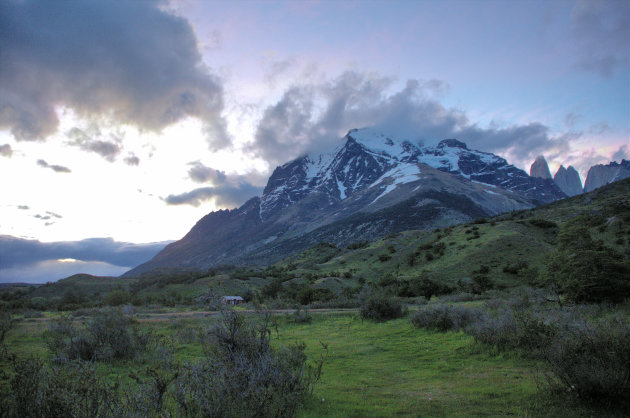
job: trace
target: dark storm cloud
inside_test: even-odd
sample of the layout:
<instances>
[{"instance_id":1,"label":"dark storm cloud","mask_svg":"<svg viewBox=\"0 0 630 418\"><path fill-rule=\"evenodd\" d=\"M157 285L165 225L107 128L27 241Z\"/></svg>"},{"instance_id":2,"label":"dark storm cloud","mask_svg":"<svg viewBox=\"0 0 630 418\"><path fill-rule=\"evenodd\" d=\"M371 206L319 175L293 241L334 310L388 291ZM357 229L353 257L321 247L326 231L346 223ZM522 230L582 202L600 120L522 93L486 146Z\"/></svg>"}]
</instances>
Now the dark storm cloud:
<instances>
[{"instance_id":1,"label":"dark storm cloud","mask_svg":"<svg viewBox=\"0 0 630 418\"><path fill-rule=\"evenodd\" d=\"M630 65L630 49L627 44L630 37L630 1L591 1L581 1L576 4L572 13L572 27L576 42L578 61L578 65L584 69L599 74L603 77L610 77L617 71Z\"/></svg>"},{"instance_id":2,"label":"dark storm cloud","mask_svg":"<svg viewBox=\"0 0 630 418\"><path fill-rule=\"evenodd\" d=\"M120 153L121 152L121 148L119 144L115 142L99 140L93 138L84 131L76 127L72 129L67 133L67 137L72 140L69 144L80 148L85 151L96 153L108 161L113 162Z\"/></svg>"},{"instance_id":3,"label":"dark storm cloud","mask_svg":"<svg viewBox=\"0 0 630 418\"><path fill-rule=\"evenodd\" d=\"M118 266L132 267L149 260L168 243L133 244L114 241L110 238L95 238L72 242L62 242L44 243L34 240L27 240L6 236L0 236L0 246L2 250L0 254L0 270L20 266L28 266L44 260L71 259L86 261L99 261Z\"/></svg>"},{"instance_id":4,"label":"dark storm cloud","mask_svg":"<svg viewBox=\"0 0 630 418\"><path fill-rule=\"evenodd\" d=\"M210 182L216 185L225 183L226 179L226 175L224 172L208 167L204 165L201 162L198 161L190 163L191 167L188 172L190 178L197 183L201 183Z\"/></svg>"},{"instance_id":5,"label":"dark storm cloud","mask_svg":"<svg viewBox=\"0 0 630 418\"><path fill-rule=\"evenodd\" d=\"M188 163L191 167L188 172L189 177L196 183L209 183L211 186L197 188L190 191L178 194L172 194L163 199L168 205L189 205L197 207L203 202L213 199L216 205L223 208L230 208L237 207L246 201L262 192L262 187L254 185L266 181L266 177L258 174L240 175L232 175L228 176L225 172L206 166L199 161Z\"/></svg>"},{"instance_id":6,"label":"dark storm cloud","mask_svg":"<svg viewBox=\"0 0 630 418\"><path fill-rule=\"evenodd\" d=\"M214 187L205 187L194 189L188 192L168 196L163 200L170 205L189 205L197 207L203 202L213 199L218 207L229 208L238 207L246 201L262 192L262 187L258 187L246 182L241 182L234 185L226 184Z\"/></svg>"},{"instance_id":7,"label":"dark storm cloud","mask_svg":"<svg viewBox=\"0 0 630 418\"><path fill-rule=\"evenodd\" d=\"M216 195L215 188L213 187L202 187L204 188L199 188L183 193L175 195L171 194L164 199L168 205L180 205L185 204L193 206L198 207L202 202L210 199Z\"/></svg>"},{"instance_id":8,"label":"dark storm cloud","mask_svg":"<svg viewBox=\"0 0 630 418\"><path fill-rule=\"evenodd\" d=\"M56 172L63 173L70 173L71 171L70 169L64 166L56 165L49 165L45 160L41 159L37 161L37 165L44 168L49 168Z\"/></svg>"},{"instance_id":9,"label":"dark storm cloud","mask_svg":"<svg viewBox=\"0 0 630 418\"><path fill-rule=\"evenodd\" d=\"M125 157L123 161L128 165L133 166L138 166L140 162L140 159L135 155L133 154L131 154L126 157Z\"/></svg>"},{"instance_id":10,"label":"dark storm cloud","mask_svg":"<svg viewBox=\"0 0 630 418\"><path fill-rule=\"evenodd\" d=\"M505 152L525 158L531 155L537 155L550 148L565 148L571 138L550 138L548 127L539 123L517 126L481 128L470 122L466 114L456 109L444 107L437 98L448 90L448 85L437 80L422 81L410 79L400 91L391 92L393 81L387 78L355 72L347 72L329 83L294 86L288 89L278 102L265 110L258 126L250 151L274 165L281 164L306 152L322 150L339 143L339 138L352 128L371 126L383 132L416 142L434 142L442 139L455 137L466 142L470 147L486 151Z\"/></svg>"},{"instance_id":11,"label":"dark storm cloud","mask_svg":"<svg viewBox=\"0 0 630 418\"><path fill-rule=\"evenodd\" d=\"M12 156L13 152L11 146L8 144L2 144L4 145L0 145L0 156L6 157L10 158Z\"/></svg>"},{"instance_id":12,"label":"dark storm cloud","mask_svg":"<svg viewBox=\"0 0 630 418\"><path fill-rule=\"evenodd\" d=\"M17 140L43 139L56 131L59 123L55 106L66 106L82 117L105 117L155 132L189 115L201 119L211 147L217 148L229 144L225 123L221 115L223 108L223 94L221 82L203 65L194 33L188 21L163 10L163 2L155 0L137 1L89 1L69 0L57 2L38 0L7 0L0 3L0 128L9 128ZM112 152L106 144L96 144L93 150L97 152Z\"/></svg>"}]
</instances>

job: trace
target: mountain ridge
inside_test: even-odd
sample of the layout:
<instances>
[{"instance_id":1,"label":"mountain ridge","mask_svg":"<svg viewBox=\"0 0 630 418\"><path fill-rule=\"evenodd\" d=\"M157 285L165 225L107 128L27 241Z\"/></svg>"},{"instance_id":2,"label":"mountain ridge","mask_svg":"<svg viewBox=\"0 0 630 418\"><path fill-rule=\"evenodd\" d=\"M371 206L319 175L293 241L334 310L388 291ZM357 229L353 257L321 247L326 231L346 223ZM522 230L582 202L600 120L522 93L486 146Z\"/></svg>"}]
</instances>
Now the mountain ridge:
<instances>
[{"instance_id":1,"label":"mountain ridge","mask_svg":"<svg viewBox=\"0 0 630 418\"><path fill-rule=\"evenodd\" d=\"M262 259L276 247L291 251L282 241L289 240L294 242L304 236L360 212L377 218L378 212L405 202L407 206L397 206L399 214L428 212L424 206L435 206L429 223L417 216L415 222L405 224L409 229L430 228L434 225L472 220L473 213L488 216L507 211L529 208L567 197L551 179L533 178L494 154L468 149L465 143L454 139L446 139L431 147L424 147L405 140L392 138L368 128L351 130L344 138L345 142L330 152L300 157L276 168L270 177L261 197L254 197L238 209L217 211L204 216L183 239L169 245L152 260L127 272L126 276L138 275L157 267L207 268L220 263L246 263ZM421 197L431 191L462 196L472 202L460 211L449 206L447 201ZM371 233L355 229L350 236L339 237L339 241L360 240ZM397 226L380 229L381 234L391 233ZM468 211L470 205L478 206L478 210ZM394 222L398 215L391 213Z\"/></svg>"}]
</instances>

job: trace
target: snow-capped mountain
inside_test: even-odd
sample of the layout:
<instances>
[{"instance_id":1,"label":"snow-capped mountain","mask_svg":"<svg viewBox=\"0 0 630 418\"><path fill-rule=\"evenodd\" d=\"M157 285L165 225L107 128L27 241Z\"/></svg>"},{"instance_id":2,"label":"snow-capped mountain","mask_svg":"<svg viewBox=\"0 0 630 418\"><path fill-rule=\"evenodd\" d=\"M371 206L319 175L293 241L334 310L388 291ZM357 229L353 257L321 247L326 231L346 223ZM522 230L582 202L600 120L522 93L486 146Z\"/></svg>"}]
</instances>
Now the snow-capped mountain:
<instances>
[{"instance_id":1,"label":"snow-capped mountain","mask_svg":"<svg viewBox=\"0 0 630 418\"><path fill-rule=\"evenodd\" d=\"M129 277L157 268L203 268L226 263L268 263L321 241L343 245L408 229L427 229L446 226L508 211L528 208L566 197L552 180L532 177L493 154L468 149L465 143L452 139L443 140L435 146L421 146L405 140L393 138L370 129L354 129L343 138L343 144L328 153L306 155L276 168L269 179L262 196L252 198L238 209L213 212L202 218L184 238L168 246L152 260L128 272Z\"/></svg>"},{"instance_id":2,"label":"snow-capped mountain","mask_svg":"<svg viewBox=\"0 0 630 418\"><path fill-rule=\"evenodd\" d=\"M421 175L417 164L425 164L438 170L458 175L472 181L500 187L521 193L532 200L536 204L547 203L567 196L550 179L530 177L522 170L507 163L505 159L492 154L468 149L465 143L452 139L443 140L435 147L421 147L408 141L393 139L368 128L351 130L345 137L345 144L330 153L304 156L277 168L271 176L261 199L261 219L266 219L274 213L293 204L311 193L317 192L326 194L331 202L345 199L358 190L376 186L385 178L390 177L396 179L382 191L388 194L396 185L416 181Z\"/></svg>"}]
</instances>

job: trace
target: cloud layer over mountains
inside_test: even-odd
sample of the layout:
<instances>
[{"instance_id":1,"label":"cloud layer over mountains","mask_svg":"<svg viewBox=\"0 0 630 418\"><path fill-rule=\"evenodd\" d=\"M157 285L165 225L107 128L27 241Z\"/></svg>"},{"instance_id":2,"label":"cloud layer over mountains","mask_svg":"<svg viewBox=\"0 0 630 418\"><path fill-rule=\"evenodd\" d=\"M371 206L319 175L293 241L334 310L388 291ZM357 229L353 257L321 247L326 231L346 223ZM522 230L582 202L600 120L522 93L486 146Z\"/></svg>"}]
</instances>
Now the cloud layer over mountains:
<instances>
[{"instance_id":1,"label":"cloud layer over mountains","mask_svg":"<svg viewBox=\"0 0 630 418\"><path fill-rule=\"evenodd\" d=\"M449 87L445 82L437 80L408 80L401 90L392 92L393 80L379 76L350 70L331 82L296 85L288 89L277 103L266 108L257 129L251 151L274 165L281 164L307 151L326 149L338 144L339 139L351 128L371 126L387 134L419 142L435 142L447 138L459 138L473 148L515 156L526 161L546 150L565 150L568 144L566 137L551 137L548 126L538 123L497 128L481 128L469 119L464 111L443 106L439 100L440 94Z\"/></svg>"}]
</instances>

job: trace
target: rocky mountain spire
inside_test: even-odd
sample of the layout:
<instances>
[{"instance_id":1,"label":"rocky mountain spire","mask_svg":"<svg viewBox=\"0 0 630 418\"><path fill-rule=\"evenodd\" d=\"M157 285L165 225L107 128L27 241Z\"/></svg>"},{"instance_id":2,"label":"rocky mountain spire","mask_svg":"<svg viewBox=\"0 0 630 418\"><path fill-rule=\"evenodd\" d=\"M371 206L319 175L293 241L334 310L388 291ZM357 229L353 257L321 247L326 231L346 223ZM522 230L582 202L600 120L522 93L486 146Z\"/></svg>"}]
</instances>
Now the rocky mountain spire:
<instances>
[{"instance_id":1,"label":"rocky mountain spire","mask_svg":"<svg viewBox=\"0 0 630 418\"><path fill-rule=\"evenodd\" d=\"M566 170L562 164L554 176L554 181L563 192L568 196L574 196L583 192L582 185L579 175L577 171L573 166L569 166Z\"/></svg>"},{"instance_id":2,"label":"rocky mountain spire","mask_svg":"<svg viewBox=\"0 0 630 418\"><path fill-rule=\"evenodd\" d=\"M530 168L530 177L536 177L546 179L552 179L552 178L547 162L543 156L538 156L535 161Z\"/></svg>"},{"instance_id":3,"label":"rocky mountain spire","mask_svg":"<svg viewBox=\"0 0 630 418\"><path fill-rule=\"evenodd\" d=\"M616 162L612 162L606 165L599 164L591 167L588 172L584 187L584 192L589 192L606 184L626 178L630 176L630 161L626 160L622 160L621 164Z\"/></svg>"}]
</instances>

